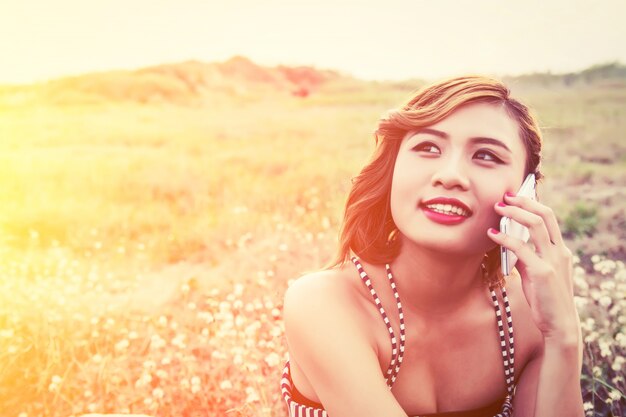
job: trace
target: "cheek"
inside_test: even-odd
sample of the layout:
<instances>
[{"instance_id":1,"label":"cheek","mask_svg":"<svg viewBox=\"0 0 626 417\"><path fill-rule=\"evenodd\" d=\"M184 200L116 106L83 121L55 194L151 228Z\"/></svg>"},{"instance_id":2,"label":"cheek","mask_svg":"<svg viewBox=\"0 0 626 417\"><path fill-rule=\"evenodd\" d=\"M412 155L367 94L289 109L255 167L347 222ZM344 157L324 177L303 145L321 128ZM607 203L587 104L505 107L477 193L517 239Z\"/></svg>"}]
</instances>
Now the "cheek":
<instances>
[{"instance_id":1,"label":"cheek","mask_svg":"<svg viewBox=\"0 0 626 417\"><path fill-rule=\"evenodd\" d=\"M490 219L500 216L495 211L494 207L496 203L504 201L504 193L511 190L508 182L496 181L491 176L491 180L484 184L481 188L481 192L477 199L480 203L481 208L484 216Z\"/></svg>"},{"instance_id":2,"label":"cheek","mask_svg":"<svg viewBox=\"0 0 626 417\"><path fill-rule=\"evenodd\" d=\"M504 194L508 189L507 187L501 185L501 186L497 187L493 187L490 191L490 193L486 196L485 201L486 201L492 206L497 203L499 202L503 202L504 200Z\"/></svg>"},{"instance_id":3,"label":"cheek","mask_svg":"<svg viewBox=\"0 0 626 417\"><path fill-rule=\"evenodd\" d=\"M392 214L397 211L399 203L404 200L405 188L402 182L397 173L394 173L391 186L390 193L390 203Z\"/></svg>"},{"instance_id":4,"label":"cheek","mask_svg":"<svg viewBox=\"0 0 626 417\"><path fill-rule=\"evenodd\" d=\"M481 200L490 202L494 204L498 202L503 202L505 193L507 192L516 193L521 183L521 176L518 176L513 169L510 170L503 170L496 172L492 172L484 173L480 188L481 192Z\"/></svg>"},{"instance_id":5,"label":"cheek","mask_svg":"<svg viewBox=\"0 0 626 417\"><path fill-rule=\"evenodd\" d=\"M398 158L396 162L392 179L390 194L390 200L392 216L397 216L409 207L410 207L410 203L416 202L418 197L416 193L418 188L417 183L419 178L410 168L403 159Z\"/></svg>"},{"instance_id":6,"label":"cheek","mask_svg":"<svg viewBox=\"0 0 626 417\"><path fill-rule=\"evenodd\" d=\"M407 163L403 160L399 159L396 163L393 175L391 187L391 200L400 203L412 202L418 198L418 194L424 178L424 172L419 170Z\"/></svg>"},{"instance_id":7,"label":"cheek","mask_svg":"<svg viewBox=\"0 0 626 417\"><path fill-rule=\"evenodd\" d=\"M510 179L512 180L504 182L491 180L487 187L483 188L483 193L480 198L482 206L482 218L492 227L499 227L499 221L501 217L495 210L495 203L504 202L504 193L509 192L515 193L517 190L516 180Z\"/></svg>"}]
</instances>

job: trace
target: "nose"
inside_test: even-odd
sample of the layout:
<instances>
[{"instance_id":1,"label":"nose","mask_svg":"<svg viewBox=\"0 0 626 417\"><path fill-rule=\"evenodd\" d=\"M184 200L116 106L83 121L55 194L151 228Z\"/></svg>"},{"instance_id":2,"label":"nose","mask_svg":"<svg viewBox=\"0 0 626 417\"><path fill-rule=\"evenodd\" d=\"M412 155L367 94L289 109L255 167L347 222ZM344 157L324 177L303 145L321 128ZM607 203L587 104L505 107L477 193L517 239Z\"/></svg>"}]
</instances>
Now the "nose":
<instances>
[{"instance_id":1,"label":"nose","mask_svg":"<svg viewBox=\"0 0 626 417\"><path fill-rule=\"evenodd\" d=\"M466 174L464 164L460 158L450 157L440 160L441 164L437 170L434 173L432 177L432 184L435 186L442 186L446 189L451 189L458 188L462 190L467 190L469 187L469 180Z\"/></svg>"}]
</instances>

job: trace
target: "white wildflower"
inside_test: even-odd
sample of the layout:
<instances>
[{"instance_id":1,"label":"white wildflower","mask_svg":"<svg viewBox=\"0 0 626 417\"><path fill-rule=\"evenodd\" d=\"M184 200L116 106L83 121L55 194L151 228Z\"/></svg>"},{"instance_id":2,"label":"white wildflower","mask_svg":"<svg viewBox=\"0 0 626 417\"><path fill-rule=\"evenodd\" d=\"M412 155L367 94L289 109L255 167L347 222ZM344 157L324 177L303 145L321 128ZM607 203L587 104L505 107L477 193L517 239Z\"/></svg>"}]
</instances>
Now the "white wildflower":
<instances>
[{"instance_id":1,"label":"white wildflower","mask_svg":"<svg viewBox=\"0 0 626 417\"><path fill-rule=\"evenodd\" d=\"M243 284L237 283L234 288L233 294L238 297L242 295L244 291L244 287L245 288Z\"/></svg>"},{"instance_id":2,"label":"white wildflower","mask_svg":"<svg viewBox=\"0 0 626 417\"><path fill-rule=\"evenodd\" d=\"M271 330L270 331L270 335L275 338L276 338L280 337L283 333L283 329L280 326L276 325L278 326L273 326Z\"/></svg>"},{"instance_id":3,"label":"white wildflower","mask_svg":"<svg viewBox=\"0 0 626 417\"><path fill-rule=\"evenodd\" d=\"M151 374L144 372L137 380L135 383L135 388L140 388L148 385L152 380L152 378Z\"/></svg>"},{"instance_id":4,"label":"white wildflower","mask_svg":"<svg viewBox=\"0 0 626 417\"><path fill-rule=\"evenodd\" d=\"M599 334L595 331L593 331L584 337L584 342L589 343L591 343L598 339Z\"/></svg>"},{"instance_id":5,"label":"white wildflower","mask_svg":"<svg viewBox=\"0 0 626 417\"><path fill-rule=\"evenodd\" d=\"M606 308L607 307L612 303L611 297L609 296L602 296L599 300L599 302L601 306Z\"/></svg>"},{"instance_id":6,"label":"white wildflower","mask_svg":"<svg viewBox=\"0 0 626 417\"><path fill-rule=\"evenodd\" d=\"M159 335L155 334L156 335L152 335L151 340L150 347L155 349L159 349L165 347L166 343L164 339L162 339Z\"/></svg>"},{"instance_id":7,"label":"white wildflower","mask_svg":"<svg viewBox=\"0 0 626 417\"><path fill-rule=\"evenodd\" d=\"M209 312L205 312L201 311L197 313L197 315L198 319L202 320L208 323L211 323L215 321L214 315Z\"/></svg>"},{"instance_id":8,"label":"white wildflower","mask_svg":"<svg viewBox=\"0 0 626 417\"><path fill-rule=\"evenodd\" d=\"M609 397L614 401L618 401L621 397L621 392L615 389L614 389L609 393Z\"/></svg>"},{"instance_id":9,"label":"white wildflower","mask_svg":"<svg viewBox=\"0 0 626 417\"><path fill-rule=\"evenodd\" d=\"M604 340L599 338L598 345L600 348L600 354L603 358L611 355L610 345Z\"/></svg>"},{"instance_id":10,"label":"white wildflower","mask_svg":"<svg viewBox=\"0 0 626 417\"><path fill-rule=\"evenodd\" d=\"M602 373L602 369L598 366L594 366L592 369L593 376L597 377L601 377Z\"/></svg>"},{"instance_id":11,"label":"white wildflower","mask_svg":"<svg viewBox=\"0 0 626 417\"><path fill-rule=\"evenodd\" d=\"M616 285L614 281L610 280L605 280L600 283L600 287L602 290L610 293L611 292L614 290Z\"/></svg>"},{"instance_id":12,"label":"white wildflower","mask_svg":"<svg viewBox=\"0 0 626 417\"><path fill-rule=\"evenodd\" d=\"M226 357L227 356L223 353L217 350L215 350L211 353L211 357L214 359L225 359Z\"/></svg>"},{"instance_id":13,"label":"white wildflower","mask_svg":"<svg viewBox=\"0 0 626 417\"><path fill-rule=\"evenodd\" d=\"M122 339L122 340L117 343L116 342L115 349L116 351L121 352L127 349L129 345L129 341L126 339Z\"/></svg>"},{"instance_id":14,"label":"white wildflower","mask_svg":"<svg viewBox=\"0 0 626 417\"><path fill-rule=\"evenodd\" d=\"M259 401L260 399L259 395L253 387L246 387L245 391L247 395L246 402L250 403Z\"/></svg>"},{"instance_id":15,"label":"white wildflower","mask_svg":"<svg viewBox=\"0 0 626 417\"><path fill-rule=\"evenodd\" d=\"M177 335L172 339L171 343L172 345L180 348L181 349L185 349L186 347L185 341L186 335L182 333Z\"/></svg>"},{"instance_id":16,"label":"white wildflower","mask_svg":"<svg viewBox=\"0 0 626 417\"><path fill-rule=\"evenodd\" d=\"M280 362L280 357L277 353L273 352L272 352L265 357L265 362L269 365L267 366L273 367L277 366Z\"/></svg>"}]
</instances>

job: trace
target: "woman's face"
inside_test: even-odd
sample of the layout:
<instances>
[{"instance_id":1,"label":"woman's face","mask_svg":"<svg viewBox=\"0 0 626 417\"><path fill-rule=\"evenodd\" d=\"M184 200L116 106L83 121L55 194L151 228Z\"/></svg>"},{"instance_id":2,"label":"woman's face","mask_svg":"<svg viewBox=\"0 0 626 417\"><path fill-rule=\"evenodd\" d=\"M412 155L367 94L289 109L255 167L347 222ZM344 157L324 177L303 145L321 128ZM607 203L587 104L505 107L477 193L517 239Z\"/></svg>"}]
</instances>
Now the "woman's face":
<instances>
[{"instance_id":1,"label":"woman's face","mask_svg":"<svg viewBox=\"0 0 626 417\"><path fill-rule=\"evenodd\" d=\"M401 239L407 239L418 245L449 252L483 254L494 246L493 241L487 237L486 232L489 227L499 228L500 217L495 213L494 203L502 201L505 191L516 193L523 181L527 152L519 135L517 122L500 106L483 103L475 103L460 107L446 118L435 124L407 134L400 145L394 170L391 192L391 210L393 219L401 234ZM449 202L437 198L459 200ZM464 210L455 209L455 204Z\"/></svg>"}]
</instances>

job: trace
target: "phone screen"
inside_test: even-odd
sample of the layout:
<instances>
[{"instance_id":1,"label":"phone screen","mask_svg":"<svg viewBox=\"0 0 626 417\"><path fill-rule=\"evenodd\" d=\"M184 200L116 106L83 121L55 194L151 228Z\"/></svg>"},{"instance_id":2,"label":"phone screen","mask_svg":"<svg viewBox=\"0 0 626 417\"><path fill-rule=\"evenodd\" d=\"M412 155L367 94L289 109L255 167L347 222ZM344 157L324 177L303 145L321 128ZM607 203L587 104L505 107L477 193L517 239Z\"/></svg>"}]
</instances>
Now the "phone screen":
<instances>
[{"instance_id":1,"label":"phone screen","mask_svg":"<svg viewBox=\"0 0 626 417\"><path fill-rule=\"evenodd\" d=\"M527 228L509 217L502 217L500 224L500 231L508 235L526 242L529 240L530 234ZM503 275L508 276L511 272L517 261L517 256L511 251L502 246L501 247L501 265ZM525 179L522 185L516 195L521 196L526 196L536 201L536 183L535 176L532 172Z\"/></svg>"}]
</instances>

